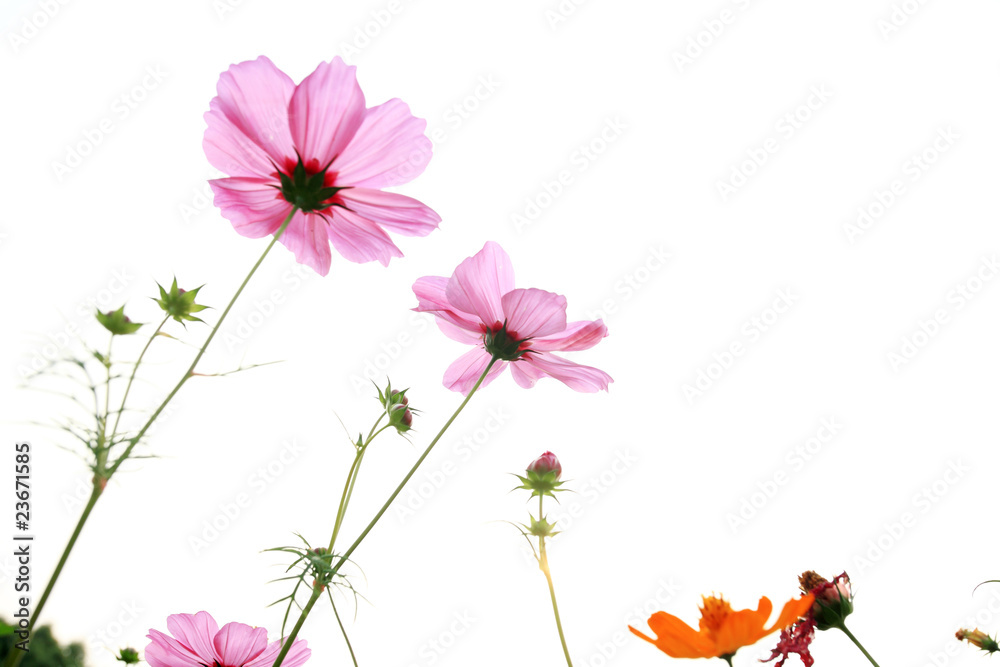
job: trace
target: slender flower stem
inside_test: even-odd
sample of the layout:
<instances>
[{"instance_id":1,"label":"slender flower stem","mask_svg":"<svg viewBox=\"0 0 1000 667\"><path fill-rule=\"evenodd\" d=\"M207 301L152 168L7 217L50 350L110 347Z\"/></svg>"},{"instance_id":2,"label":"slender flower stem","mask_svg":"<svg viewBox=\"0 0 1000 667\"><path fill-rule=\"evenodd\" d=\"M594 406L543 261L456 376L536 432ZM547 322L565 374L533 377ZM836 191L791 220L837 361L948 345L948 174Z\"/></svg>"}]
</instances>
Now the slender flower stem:
<instances>
[{"instance_id":1,"label":"slender flower stem","mask_svg":"<svg viewBox=\"0 0 1000 667\"><path fill-rule=\"evenodd\" d=\"M356 474L360 467L360 464L366 450L366 446L362 446L357 451L355 458L349 471L338 509L338 510L328 549L331 553L338 534L345 516L348 503L353 488L353 484L356 479Z\"/></svg>"},{"instance_id":2,"label":"slender flower stem","mask_svg":"<svg viewBox=\"0 0 1000 667\"><path fill-rule=\"evenodd\" d=\"M107 443L109 439L107 436L107 427L110 416L110 398L111 374L111 368L112 364L111 359L114 336L113 334L109 340L108 349L104 361L106 372L104 409L104 418L102 422L101 434L103 442Z\"/></svg>"},{"instance_id":3,"label":"slender flower stem","mask_svg":"<svg viewBox=\"0 0 1000 667\"><path fill-rule=\"evenodd\" d=\"M109 441L113 442L116 435L122 414L125 408L126 402L139 367L147 351L150 347L153 341L158 335L170 317L168 313L157 327L143 348L135 363L124 392L122 398L116 417Z\"/></svg>"},{"instance_id":4,"label":"slender flower stem","mask_svg":"<svg viewBox=\"0 0 1000 667\"><path fill-rule=\"evenodd\" d=\"M350 641L331 595L331 604L339 627L341 631L355 667L358 667L358 663Z\"/></svg>"},{"instance_id":5,"label":"slender flower stem","mask_svg":"<svg viewBox=\"0 0 1000 667\"><path fill-rule=\"evenodd\" d=\"M146 432L188 379L193 376L194 370L221 326L221 325L250 280L287 227L297 210L293 207L288 216L274 235L273 239L265 249L261 256L252 268L222 313L219 319L195 357L191 365L174 388L167 396L135 436L130 439L130 443L124 452L109 469L109 478L127 458Z\"/></svg>"},{"instance_id":6,"label":"slender flower stem","mask_svg":"<svg viewBox=\"0 0 1000 667\"><path fill-rule=\"evenodd\" d=\"M29 637L40 613L52 591L57 580L89 516L102 492L101 488L96 480L91 495L60 559L30 618L28 626ZM17 665L28 651L23 651L12 647L10 653L4 663L4 667L13 667Z\"/></svg>"},{"instance_id":7,"label":"slender flower stem","mask_svg":"<svg viewBox=\"0 0 1000 667\"><path fill-rule=\"evenodd\" d=\"M367 438L358 449L355 459L349 472L338 510L330 542L327 551L332 552L338 535L347 511L360 470L361 462L369 444L382 432L391 427L391 423L375 430L385 413L384 412L370 432Z\"/></svg>"},{"instance_id":8,"label":"slender flower stem","mask_svg":"<svg viewBox=\"0 0 1000 667\"><path fill-rule=\"evenodd\" d=\"M276 233L273 238L234 295L198 352L194 360L175 387L167 396L135 436L129 439L129 444L123 453L110 466L106 466L106 458L97 462L99 468L95 472L94 489L49 581L30 618L27 630L30 635L53 588L83 528L102 493L105 484L119 468L168 404L188 379L193 376L193 372L224 320L258 268L287 227L297 209L293 208ZM4 662L2 667L17 667L27 651L12 650ZM106 412L104 428L106 428L108 411Z\"/></svg>"},{"instance_id":9,"label":"slender flower stem","mask_svg":"<svg viewBox=\"0 0 1000 667\"><path fill-rule=\"evenodd\" d=\"M275 664L279 666L293 644L298 632L303 624L307 616L322 593L323 588L320 586L314 586L310 597L299 618L293 628L291 633L284 641L282 647Z\"/></svg>"},{"instance_id":10,"label":"slender flower stem","mask_svg":"<svg viewBox=\"0 0 1000 667\"><path fill-rule=\"evenodd\" d=\"M354 542L340 558L330 571L330 577L334 576L345 563L381 518L447 430L459 415L479 388L496 362L498 357L492 357L482 374L456 410L443 426L381 508ZM279 667L290 649L299 629L311 609L311 605L306 605L292 631L275 660L272 667Z\"/></svg>"},{"instance_id":11,"label":"slender flower stem","mask_svg":"<svg viewBox=\"0 0 1000 667\"><path fill-rule=\"evenodd\" d=\"M572 667L572 663L567 644L559 612L552 578L548 562L544 536L539 536L539 548L540 552L539 561L539 565L547 580L553 609L561 644L568 667ZM544 516L542 512L542 507L543 495L539 495L539 521L543 520Z\"/></svg>"},{"instance_id":12,"label":"slender flower stem","mask_svg":"<svg viewBox=\"0 0 1000 667\"><path fill-rule=\"evenodd\" d=\"M840 625L836 626L844 632L865 656L871 663L875 667L879 667L877 662L874 659L852 633L847 629L846 624L842 623Z\"/></svg>"},{"instance_id":13,"label":"slender flower stem","mask_svg":"<svg viewBox=\"0 0 1000 667\"><path fill-rule=\"evenodd\" d=\"M548 583L553 609L562 647L568 666L572 667L572 662L569 653L561 621L555 594L552 578L546 562L546 566L544 570ZM543 549L542 558L547 558Z\"/></svg>"},{"instance_id":14,"label":"slender flower stem","mask_svg":"<svg viewBox=\"0 0 1000 667\"><path fill-rule=\"evenodd\" d=\"M98 417L97 443L94 449L95 459L95 475L105 468L110 448L108 433L107 429L110 416L110 402L111 372L112 362L111 362L114 334L109 339L107 351L103 359L103 364L105 368L105 391L103 417ZM97 407L98 415L100 412L100 403L95 400ZM93 483L97 483L96 476Z\"/></svg>"},{"instance_id":15,"label":"slender flower stem","mask_svg":"<svg viewBox=\"0 0 1000 667\"><path fill-rule=\"evenodd\" d=\"M341 557L337 565L331 571L335 574L365 538L387 510L429 454L440 439L465 407L478 389L497 360L497 358L493 356L482 374L469 392L464 400L430 443L422 454L382 507L355 541Z\"/></svg>"}]
</instances>

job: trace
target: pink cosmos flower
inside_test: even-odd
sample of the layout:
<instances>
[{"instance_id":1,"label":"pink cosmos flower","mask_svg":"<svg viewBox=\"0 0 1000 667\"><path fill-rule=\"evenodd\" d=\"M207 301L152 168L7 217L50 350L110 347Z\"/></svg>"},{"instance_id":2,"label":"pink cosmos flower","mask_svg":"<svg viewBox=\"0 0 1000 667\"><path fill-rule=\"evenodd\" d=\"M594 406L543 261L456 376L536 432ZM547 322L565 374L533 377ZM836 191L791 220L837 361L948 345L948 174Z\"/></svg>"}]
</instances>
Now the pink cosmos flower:
<instances>
[{"instance_id":1,"label":"pink cosmos flower","mask_svg":"<svg viewBox=\"0 0 1000 667\"><path fill-rule=\"evenodd\" d=\"M431 157L431 142L423 134L427 122L412 116L407 105L397 98L368 109L353 68L338 58L323 64L297 85L264 56L235 65L222 74L208 112L203 146L210 163L230 177L210 181L217 205L239 234L255 239L274 234L295 205L298 210L279 240L303 263L325 276L331 265L330 243L348 260L361 263L377 260L386 266L391 258L403 256L384 230L412 236L425 236L435 229L441 218L421 202L402 195L384 192L380 188L409 182L423 171Z\"/></svg>"},{"instance_id":2,"label":"pink cosmos flower","mask_svg":"<svg viewBox=\"0 0 1000 667\"><path fill-rule=\"evenodd\" d=\"M449 389L468 394L493 357L498 359L481 385L486 386L510 364L513 378L521 387L530 388L542 377L553 377L580 393L607 390L612 378L601 370L571 362L552 353L556 351L573 351L591 348L608 334L602 320L567 323L565 297L539 289L515 289L512 265L507 254L495 242L487 242L480 252L462 262L451 277L422 277L412 286L419 302L414 311L434 313L443 333L454 340L476 346L450 365L445 374L444 383Z\"/></svg>"},{"instance_id":3,"label":"pink cosmos flower","mask_svg":"<svg viewBox=\"0 0 1000 667\"><path fill-rule=\"evenodd\" d=\"M202 611L195 614L176 614L168 617L167 626L173 637L152 629L147 636L151 641L145 650L145 659L151 667L270 667L280 651L281 641L275 641L268 644L266 630L235 622L226 624L220 631L214 618L206 612ZM312 653L305 640L296 640L282 663L282 667L297 667L305 663Z\"/></svg>"}]
</instances>

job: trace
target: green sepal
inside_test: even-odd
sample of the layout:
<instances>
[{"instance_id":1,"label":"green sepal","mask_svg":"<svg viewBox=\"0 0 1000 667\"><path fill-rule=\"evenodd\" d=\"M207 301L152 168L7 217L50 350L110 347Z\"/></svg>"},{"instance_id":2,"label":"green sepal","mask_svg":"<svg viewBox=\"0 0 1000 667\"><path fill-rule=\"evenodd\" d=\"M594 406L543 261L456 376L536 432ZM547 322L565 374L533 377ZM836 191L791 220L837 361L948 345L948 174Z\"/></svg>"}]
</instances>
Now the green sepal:
<instances>
[{"instance_id":1,"label":"green sepal","mask_svg":"<svg viewBox=\"0 0 1000 667\"><path fill-rule=\"evenodd\" d=\"M979 648L990 654L995 652L1000 651L1000 644L997 642L995 637L991 637L987 636L985 639L981 640L981 645Z\"/></svg>"},{"instance_id":2,"label":"green sepal","mask_svg":"<svg viewBox=\"0 0 1000 667\"><path fill-rule=\"evenodd\" d=\"M300 155L291 176L284 174L279 170L278 174L281 185L280 190L284 199L303 212L318 211L335 205L329 201L340 191L348 187L325 186L326 173L331 164L328 164L321 170L311 175L306 170Z\"/></svg>"},{"instance_id":3,"label":"green sepal","mask_svg":"<svg viewBox=\"0 0 1000 667\"><path fill-rule=\"evenodd\" d=\"M537 520L529 513L530 525L525 526L529 534L538 537L553 537L562 531L554 531L556 523L549 523L543 515Z\"/></svg>"},{"instance_id":4,"label":"green sepal","mask_svg":"<svg viewBox=\"0 0 1000 667\"><path fill-rule=\"evenodd\" d=\"M500 329L496 331L491 330L486 332L483 337L483 341L484 347L494 358L506 361L515 361L521 358L528 349L523 346L526 340L513 338L507 331L507 322L505 320Z\"/></svg>"},{"instance_id":5,"label":"green sepal","mask_svg":"<svg viewBox=\"0 0 1000 667\"><path fill-rule=\"evenodd\" d=\"M124 305L116 311L109 311L105 314L97 310L95 316L99 323L113 335L128 335L137 332L145 323L133 323L124 313Z\"/></svg>"},{"instance_id":6,"label":"green sepal","mask_svg":"<svg viewBox=\"0 0 1000 667\"><path fill-rule=\"evenodd\" d=\"M833 582L824 585L825 589L836 591L837 595L836 599L832 599L822 591L816 593L816 598L811 611L816 624L816 629L823 631L834 628L843 630L846 617L853 612L853 595L844 596L837 584L842 582L841 576L849 584L846 574L834 578Z\"/></svg>"},{"instance_id":7,"label":"green sepal","mask_svg":"<svg viewBox=\"0 0 1000 667\"><path fill-rule=\"evenodd\" d=\"M380 403L384 409L391 425L401 434L411 430L413 415L419 414L419 410L410 406L406 393L409 389L399 390L393 390L389 380L384 391L376 385Z\"/></svg>"},{"instance_id":8,"label":"green sepal","mask_svg":"<svg viewBox=\"0 0 1000 667\"><path fill-rule=\"evenodd\" d=\"M816 629L823 631L833 628L841 629L844 623L844 619L853 612L853 603L851 598L840 595L838 599L833 601L823 601L817 600L813 606L813 616L816 622Z\"/></svg>"},{"instance_id":9,"label":"green sepal","mask_svg":"<svg viewBox=\"0 0 1000 667\"><path fill-rule=\"evenodd\" d=\"M178 288L177 281L175 276L169 292L157 283L160 294L160 299L153 299L168 316L185 326L185 321L204 322L199 318L192 315L210 307L198 304L194 301L199 291L204 285L189 291Z\"/></svg>"},{"instance_id":10,"label":"green sepal","mask_svg":"<svg viewBox=\"0 0 1000 667\"><path fill-rule=\"evenodd\" d=\"M553 470L540 474L530 470L525 472L527 476L515 475L522 483L520 486L514 488L532 491L531 498L544 495L558 500L554 494L558 492L567 490L559 488L565 483L559 480L559 472Z\"/></svg>"},{"instance_id":11,"label":"green sepal","mask_svg":"<svg viewBox=\"0 0 1000 667\"><path fill-rule=\"evenodd\" d=\"M137 650L132 648L121 648L119 654L115 659L126 664L138 664L140 660L139 655Z\"/></svg>"}]
</instances>

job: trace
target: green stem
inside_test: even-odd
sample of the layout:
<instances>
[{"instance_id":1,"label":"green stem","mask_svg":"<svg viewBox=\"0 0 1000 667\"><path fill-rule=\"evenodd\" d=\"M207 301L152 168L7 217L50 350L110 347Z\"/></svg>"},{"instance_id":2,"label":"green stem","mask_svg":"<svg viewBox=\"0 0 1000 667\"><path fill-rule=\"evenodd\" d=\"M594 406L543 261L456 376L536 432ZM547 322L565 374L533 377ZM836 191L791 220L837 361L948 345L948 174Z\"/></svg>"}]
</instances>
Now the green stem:
<instances>
[{"instance_id":1,"label":"green stem","mask_svg":"<svg viewBox=\"0 0 1000 667\"><path fill-rule=\"evenodd\" d=\"M117 414L115 423L109 441L113 443L117 432L121 417L125 407L127 398L137 373L138 368L151 344L171 316L167 314L150 337L146 343L136 361L122 397L121 403Z\"/></svg>"},{"instance_id":2,"label":"green stem","mask_svg":"<svg viewBox=\"0 0 1000 667\"><path fill-rule=\"evenodd\" d=\"M355 541L342 556L330 572L331 577L336 574L381 518L447 430L463 410L481 385L496 362L498 358L492 357L482 374L456 410L433 439L422 454L371 521ZM308 605L303 610L287 641L271 667L280 667L280 666L307 615L312 606Z\"/></svg>"},{"instance_id":3,"label":"green stem","mask_svg":"<svg viewBox=\"0 0 1000 667\"><path fill-rule=\"evenodd\" d=\"M98 473L104 473L102 479L98 479L99 475L95 475L94 490L54 571L29 621L28 632L32 630L82 530L103 490L103 484L112 477L156 419L188 379L193 376L193 371L238 298L263 261L289 224L297 209L293 208L276 233L270 243L242 283L225 309L188 369L174 388L163 401L136 435L129 439L129 445L110 467L105 468L103 461L98 461ZM25 651L12 650L2 667L16 667L24 657Z\"/></svg>"},{"instance_id":4,"label":"green stem","mask_svg":"<svg viewBox=\"0 0 1000 667\"><path fill-rule=\"evenodd\" d=\"M463 401L427 447L423 453L361 534L343 555L332 571L335 574L365 538L387 510L447 430L463 410L477 391L498 359L493 356L484 371Z\"/></svg>"},{"instance_id":5,"label":"green stem","mask_svg":"<svg viewBox=\"0 0 1000 667\"><path fill-rule=\"evenodd\" d=\"M284 641L281 649L274 664L279 666L286 656L292 646L299 631L309 613L322 593L323 587L318 585L313 587L312 593L308 601L290 634Z\"/></svg>"},{"instance_id":6,"label":"green stem","mask_svg":"<svg viewBox=\"0 0 1000 667\"><path fill-rule=\"evenodd\" d=\"M844 632L865 656L871 663L875 667L879 667L877 662L874 659L857 639L847 628L845 624L841 623L840 625L836 626Z\"/></svg>"},{"instance_id":7,"label":"green stem","mask_svg":"<svg viewBox=\"0 0 1000 667\"><path fill-rule=\"evenodd\" d=\"M95 478L94 485L91 495L60 559L29 620L27 629L29 636L57 581L80 534L89 516L102 492L100 481ZM19 664L27 652L12 647L10 653L4 662L4 667L14 667Z\"/></svg>"},{"instance_id":8,"label":"green stem","mask_svg":"<svg viewBox=\"0 0 1000 667\"><path fill-rule=\"evenodd\" d=\"M329 553L333 551L335 542L343 523L353 492L360 470L361 462L369 444L383 431L391 427L390 423L386 425L376 431L374 426L366 440L359 449L354 462L348 476L339 506L334 528L328 548Z\"/></svg>"},{"instance_id":9,"label":"green stem","mask_svg":"<svg viewBox=\"0 0 1000 667\"><path fill-rule=\"evenodd\" d=\"M97 433L97 443L94 449L95 459L94 469L95 473L95 483L98 476L103 475L107 462L110 447L107 432L108 421L110 416L111 357L114 338L114 333L109 340L107 351L103 361L106 370L105 383L104 411L103 418L98 416L99 429ZM95 400L98 412L100 412L100 404Z\"/></svg>"},{"instance_id":10,"label":"green stem","mask_svg":"<svg viewBox=\"0 0 1000 667\"><path fill-rule=\"evenodd\" d=\"M366 450L366 446L362 446L358 450L355 458L348 475L342 495L329 546L327 551L332 552L337 537L346 513L346 511L360 465L362 459Z\"/></svg>"},{"instance_id":11,"label":"green stem","mask_svg":"<svg viewBox=\"0 0 1000 667\"><path fill-rule=\"evenodd\" d=\"M561 644L568 667L572 667L572 663L567 644L559 612L551 573L548 562L544 536L539 536L539 545L540 549L539 564L540 568L545 575L548 585L553 609ZM539 495L539 521L543 521L542 504L543 496Z\"/></svg>"},{"instance_id":12,"label":"green stem","mask_svg":"<svg viewBox=\"0 0 1000 667\"><path fill-rule=\"evenodd\" d=\"M127 458L149 428L189 378L193 376L194 370L240 295L272 248L277 242L289 224L297 209L293 208L261 256L252 268L222 313L219 319L195 357L191 365L174 388L167 396L135 436L130 439L128 447L109 469L109 478Z\"/></svg>"},{"instance_id":13,"label":"green stem","mask_svg":"<svg viewBox=\"0 0 1000 667\"><path fill-rule=\"evenodd\" d=\"M354 666L358 667L358 663L350 641L345 628L342 622L331 595L330 597L333 610L338 624L350 653Z\"/></svg>"},{"instance_id":14,"label":"green stem","mask_svg":"<svg viewBox=\"0 0 1000 667\"><path fill-rule=\"evenodd\" d=\"M104 417L101 430L100 438L104 443L108 442L107 433L107 427L110 414L110 396L111 374L111 368L112 364L111 359L114 336L113 334L110 339L106 356L104 360L106 372L104 411Z\"/></svg>"},{"instance_id":15,"label":"green stem","mask_svg":"<svg viewBox=\"0 0 1000 667\"><path fill-rule=\"evenodd\" d=\"M468 403L478 389L498 358L493 357L480 377L457 409L430 443L422 454L382 507L355 541L341 557L337 565L333 568L332 573L336 573L348 559L388 509L399 494L437 443Z\"/></svg>"}]
</instances>

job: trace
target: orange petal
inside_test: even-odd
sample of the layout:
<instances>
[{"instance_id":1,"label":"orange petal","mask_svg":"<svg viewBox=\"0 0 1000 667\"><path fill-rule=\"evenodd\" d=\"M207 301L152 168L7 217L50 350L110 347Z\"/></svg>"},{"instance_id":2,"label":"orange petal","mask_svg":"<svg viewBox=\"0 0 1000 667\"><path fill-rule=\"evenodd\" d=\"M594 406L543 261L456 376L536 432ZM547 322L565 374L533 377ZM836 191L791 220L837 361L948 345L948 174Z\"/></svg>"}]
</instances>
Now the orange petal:
<instances>
[{"instance_id":1,"label":"orange petal","mask_svg":"<svg viewBox=\"0 0 1000 667\"><path fill-rule=\"evenodd\" d=\"M632 632L653 644L662 651L671 657L682 658L716 657L714 644L706 637L700 634L678 618L664 612L657 612L649 618L647 622L651 629L657 636L655 640L648 637L630 626Z\"/></svg>"},{"instance_id":2,"label":"orange petal","mask_svg":"<svg viewBox=\"0 0 1000 667\"><path fill-rule=\"evenodd\" d=\"M768 619L769 618L773 608L771 601L766 596L762 596L759 601L756 615L759 621L759 628L762 630Z\"/></svg>"},{"instance_id":3,"label":"orange petal","mask_svg":"<svg viewBox=\"0 0 1000 667\"><path fill-rule=\"evenodd\" d=\"M764 629L764 625L769 617L772 609L772 604L768 598L762 597L759 602L757 610L742 610L731 613L727 618L725 622L716 632L714 638L719 656L733 653L741 647L750 645L755 643L768 633Z\"/></svg>"},{"instance_id":4,"label":"orange petal","mask_svg":"<svg viewBox=\"0 0 1000 667\"><path fill-rule=\"evenodd\" d=\"M778 619L772 627L766 631L768 633L788 627L800 618L806 615L813 604L814 597L811 593L800 598L791 600L785 604Z\"/></svg>"}]
</instances>

